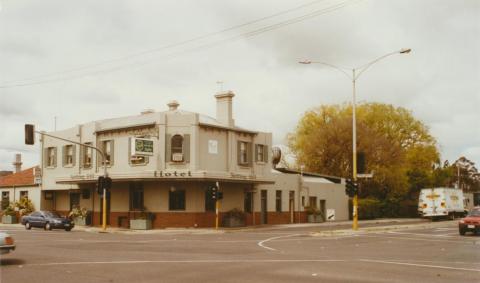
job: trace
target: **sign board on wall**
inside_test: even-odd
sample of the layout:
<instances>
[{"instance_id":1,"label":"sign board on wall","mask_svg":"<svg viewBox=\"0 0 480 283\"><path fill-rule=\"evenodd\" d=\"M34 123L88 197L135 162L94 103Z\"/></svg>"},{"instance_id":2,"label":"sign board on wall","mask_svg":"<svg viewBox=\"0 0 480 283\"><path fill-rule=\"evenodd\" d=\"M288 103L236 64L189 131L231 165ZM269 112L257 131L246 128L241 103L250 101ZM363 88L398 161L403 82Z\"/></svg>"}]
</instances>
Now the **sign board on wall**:
<instances>
[{"instance_id":1,"label":"sign board on wall","mask_svg":"<svg viewBox=\"0 0 480 283\"><path fill-rule=\"evenodd\" d=\"M216 140L209 140L208 143L208 152L211 154L218 154L218 141Z\"/></svg>"},{"instance_id":2,"label":"sign board on wall","mask_svg":"<svg viewBox=\"0 0 480 283\"><path fill-rule=\"evenodd\" d=\"M152 156L153 154L153 140L149 139L141 138L132 138L131 141L131 155L134 156Z\"/></svg>"},{"instance_id":3,"label":"sign board on wall","mask_svg":"<svg viewBox=\"0 0 480 283\"><path fill-rule=\"evenodd\" d=\"M327 209L327 221L334 221L335 219L335 209Z\"/></svg>"}]
</instances>

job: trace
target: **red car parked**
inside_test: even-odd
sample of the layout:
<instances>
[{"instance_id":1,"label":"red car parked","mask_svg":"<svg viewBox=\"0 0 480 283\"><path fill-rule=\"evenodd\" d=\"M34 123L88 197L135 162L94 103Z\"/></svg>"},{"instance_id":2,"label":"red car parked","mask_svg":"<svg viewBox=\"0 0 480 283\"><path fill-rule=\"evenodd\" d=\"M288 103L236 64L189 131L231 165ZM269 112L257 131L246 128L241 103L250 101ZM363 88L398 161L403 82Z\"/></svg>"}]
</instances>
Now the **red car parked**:
<instances>
[{"instance_id":1,"label":"red car parked","mask_svg":"<svg viewBox=\"0 0 480 283\"><path fill-rule=\"evenodd\" d=\"M474 232L472 233L480 234L480 207L476 207L471 210L467 216L459 221L459 231L460 235L466 235L464 234L468 231Z\"/></svg>"}]
</instances>

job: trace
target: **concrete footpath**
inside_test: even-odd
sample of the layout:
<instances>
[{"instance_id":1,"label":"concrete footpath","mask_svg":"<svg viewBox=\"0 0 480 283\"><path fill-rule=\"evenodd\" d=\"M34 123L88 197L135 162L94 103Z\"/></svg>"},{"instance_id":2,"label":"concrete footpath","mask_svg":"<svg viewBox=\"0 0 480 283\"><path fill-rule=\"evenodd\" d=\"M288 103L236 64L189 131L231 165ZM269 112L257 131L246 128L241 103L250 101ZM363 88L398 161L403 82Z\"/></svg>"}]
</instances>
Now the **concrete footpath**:
<instances>
[{"instance_id":1,"label":"concrete footpath","mask_svg":"<svg viewBox=\"0 0 480 283\"><path fill-rule=\"evenodd\" d=\"M109 233L132 234L167 234L171 233L180 234L216 234L242 232L260 232L267 231L272 232L279 231L302 230L316 236L339 235L357 233L363 233L371 231L380 231L402 229L431 227L444 225L446 221L434 222L428 220L416 218L391 218L393 219L359 220L359 230L355 231L351 229L352 221L344 221L317 223L286 224L272 225L264 225L235 228L224 228L222 227L217 230L213 228L170 228L146 230L132 230L123 228L109 227L104 231L101 227L81 226L75 226L73 231L81 231L95 233ZM15 229L25 229L21 224L0 224L0 231L2 228Z\"/></svg>"}]
</instances>

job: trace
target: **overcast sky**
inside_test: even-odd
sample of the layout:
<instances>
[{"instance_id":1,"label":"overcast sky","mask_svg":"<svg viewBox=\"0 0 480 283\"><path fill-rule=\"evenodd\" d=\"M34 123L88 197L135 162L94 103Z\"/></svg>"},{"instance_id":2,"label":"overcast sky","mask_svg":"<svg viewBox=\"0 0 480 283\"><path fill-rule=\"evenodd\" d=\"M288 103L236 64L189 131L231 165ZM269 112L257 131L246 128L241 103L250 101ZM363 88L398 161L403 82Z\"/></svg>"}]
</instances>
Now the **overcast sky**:
<instances>
[{"instance_id":1,"label":"overcast sky","mask_svg":"<svg viewBox=\"0 0 480 283\"><path fill-rule=\"evenodd\" d=\"M357 85L357 97L360 102L379 102L407 108L430 128L431 134L437 138L443 159L454 160L463 155L478 164L480 160L480 1L442 0L374 0L352 1L329 0L317 1L193 1L172 0L168 1L49 1L0 0L0 170L11 170L14 153L23 153L24 168L38 164L40 159L38 146L24 146L23 124L34 123L39 130L53 131L55 115L58 130L94 120L139 114L144 108L166 111L168 100L177 99L182 109L215 116L215 100L213 96L219 89L218 81L223 81L223 89L234 90L234 117L238 126L274 133L274 144L284 144L286 133L292 132L302 114L313 107L323 104L351 102L351 84L341 72L319 65L301 65L296 62L302 59L310 59L347 67L358 67L384 54L407 47L413 49L411 54L391 56L380 62L363 74Z\"/></svg>"}]
</instances>

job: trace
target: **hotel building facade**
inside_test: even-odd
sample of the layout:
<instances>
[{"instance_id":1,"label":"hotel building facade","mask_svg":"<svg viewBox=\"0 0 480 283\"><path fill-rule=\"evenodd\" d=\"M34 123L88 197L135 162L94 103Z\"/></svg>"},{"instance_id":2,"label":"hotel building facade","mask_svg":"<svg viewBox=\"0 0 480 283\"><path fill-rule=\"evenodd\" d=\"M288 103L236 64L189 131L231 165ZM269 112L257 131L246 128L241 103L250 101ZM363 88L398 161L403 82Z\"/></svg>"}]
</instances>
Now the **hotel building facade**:
<instances>
[{"instance_id":1,"label":"hotel building facade","mask_svg":"<svg viewBox=\"0 0 480 283\"><path fill-rule=\"evenodd\" d=\"M220 202L220 217L230 210L236 209L245 212L245 225L289 223L307 221L303 210L306 205L316 205L322 210L333 209L337 211L336 220L348 219L348 199L345 195L343 185L318 177L307 191L308 182L303 182L299 174L283 173L274 169L272 163L272 134L244 129L236 126L233 117L232 108L233 92L223 92L215 95L217 107L215 118L179 109L179 104L175 101L168 103L168 111L158 112L147 110L138 115L91 122L48 134L99 148L105 153L105 161L92 149L45 136L41 136L42 210L53 210L66 214L75 206L85 207L90 212L92 225L101 225L102 196L97 193L97 178L103 175L105 165L113 186L107 194L107 225L128 227L128 220L135 219L147 211L152 217L153 228L174 227L211 227L215 225L215 202L212 198L209 189L217 183L224 197ZM149 145L149 154L136 154L135 140L147 140ZM321 199L312 199L309 194L316 194ZM289 181L276 182L280 177Z\"/></svg>"}]
</instances>

